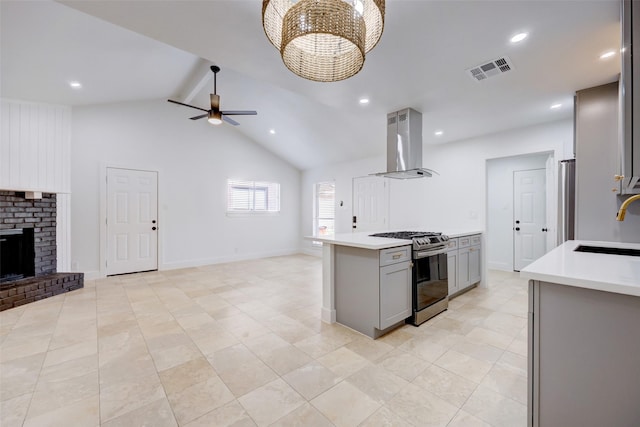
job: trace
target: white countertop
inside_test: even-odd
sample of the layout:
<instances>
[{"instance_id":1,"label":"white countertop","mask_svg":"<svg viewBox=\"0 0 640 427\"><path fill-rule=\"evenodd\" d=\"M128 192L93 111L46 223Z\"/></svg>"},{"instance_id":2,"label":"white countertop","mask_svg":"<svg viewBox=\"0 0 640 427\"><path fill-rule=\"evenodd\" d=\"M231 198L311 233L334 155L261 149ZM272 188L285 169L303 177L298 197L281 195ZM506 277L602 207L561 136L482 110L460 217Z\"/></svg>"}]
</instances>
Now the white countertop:
<instances>
[{"instance_id":1,"label":"white countertop","mask_svg":"<svg viewBox=\"0 0 640 427\"><path fill-rule=\"evenodd\" d=\"M403 239L396 239L377 237L372 237L369 235L377 232L358 232L354 233L340 233L333 236L305 236L305 239L319 241L329 244L354 247L377 250L401 246L410 245L412 241ZM482 231L473 230L469 231L459 230L445 230L441 232L451 238L469 235L481 234Z\"/></svg>"},{"instance_id":2,"label":"white countertop","mask_svg":"<svg viewBox=\"0 0 640 427\"><path fill-rule=\"evenodd\" d=\"M526 278L571 286L636 296L640 296L640 257L582 252L574 252L575 247L581 245L636 249L640 250L640 244L630 243L590 241L568 241L551 251L522 270L520 276Z\"/></svg>"}]
</instances>

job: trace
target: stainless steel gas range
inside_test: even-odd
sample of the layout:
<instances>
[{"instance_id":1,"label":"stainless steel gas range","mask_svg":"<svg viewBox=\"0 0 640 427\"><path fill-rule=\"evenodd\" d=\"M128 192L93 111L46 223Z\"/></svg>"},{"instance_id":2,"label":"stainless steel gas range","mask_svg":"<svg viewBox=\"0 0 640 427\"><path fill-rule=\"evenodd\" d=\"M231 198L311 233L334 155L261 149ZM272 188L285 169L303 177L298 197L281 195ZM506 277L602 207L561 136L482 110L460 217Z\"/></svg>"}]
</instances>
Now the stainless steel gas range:
<instances>
[{"instance_id":1,"label":"stainless steel gas range","mask_svg":"<svg viewBox=\"0 0 640 427\"><path fill-rule=\"evenodd\" d=\"M417 326L448 308L448 295L447 244L449 237L441 233L408 231L390 232L372 234L371 237L381 237L412 240L412 260L413 264L412 275L413 313L410 322Z\"/></svg>"}]
</instances>

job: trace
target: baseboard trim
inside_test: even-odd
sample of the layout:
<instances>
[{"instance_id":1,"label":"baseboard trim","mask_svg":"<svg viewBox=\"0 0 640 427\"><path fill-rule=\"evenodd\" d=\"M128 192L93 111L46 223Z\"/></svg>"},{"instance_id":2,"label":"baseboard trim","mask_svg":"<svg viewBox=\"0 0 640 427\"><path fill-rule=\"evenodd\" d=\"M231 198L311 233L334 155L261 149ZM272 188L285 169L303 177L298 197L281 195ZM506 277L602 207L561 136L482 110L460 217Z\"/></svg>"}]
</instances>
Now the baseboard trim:
<instances>
[{"instance_id":1,"label":"baseboard trim","mask_svg":"<svg viewBox=\"0 0 640 427\"><path fill-rule=\"evenodd\" d=\"M280 256L294 255L302 252L298 249L290 249L286 250L262 252L240 255L224 256L191 260L180 261L165 263L159 266L158 270L161 271L195 267L239 261Z\"/></svg>"}]
</instances>

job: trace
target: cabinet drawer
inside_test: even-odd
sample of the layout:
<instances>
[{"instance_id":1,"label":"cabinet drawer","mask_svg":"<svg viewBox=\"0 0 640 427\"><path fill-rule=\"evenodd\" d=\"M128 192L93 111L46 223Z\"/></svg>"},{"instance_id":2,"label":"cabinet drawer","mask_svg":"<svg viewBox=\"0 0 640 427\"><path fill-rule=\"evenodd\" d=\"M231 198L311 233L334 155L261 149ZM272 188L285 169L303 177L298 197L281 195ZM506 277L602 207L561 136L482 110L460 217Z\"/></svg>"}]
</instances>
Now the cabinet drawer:
<instances>
[{"instance_id":1,"label":"cabinet drawer","mask_svg":"<svg viewBox=\"0 0 640 427\"><path fill-rule=\"evenodd\" d=\"M380 250L380 267L401 262L407 261L411 259L411 245L407 246L404 246Z\"/></svg>"},{"instance_id":2,"label":"cabinet drawer","mask_svg":"<svg viewBox=\"0 0 640 427\"><path fill-rule=\"evenodd\" d=\"M477 245L481 244L481 235L475 235L471 236L471 245Z\"/></svg>"},{"instance_id":3,"label":"cabinet drawer","mask_svg":"<svg viewBox=\"0 0 640 427\"><path fill-rule=\"evenodd\" d=\"M447 243L447 251L456 250L457 250L458 246L458 239L456 238L451 238Z\"/></svg>"},{"instance_id":4,"label":"cabinet drawer","mask_svg":"<svg viewBox=\"0 0 640 427\"><path fill-rule=\"evenodd\" d=\"M459 248L463 248L467 247L471 245L471 236L466 236L458 238L458 246Z\"/></svg>"}]
</instances>

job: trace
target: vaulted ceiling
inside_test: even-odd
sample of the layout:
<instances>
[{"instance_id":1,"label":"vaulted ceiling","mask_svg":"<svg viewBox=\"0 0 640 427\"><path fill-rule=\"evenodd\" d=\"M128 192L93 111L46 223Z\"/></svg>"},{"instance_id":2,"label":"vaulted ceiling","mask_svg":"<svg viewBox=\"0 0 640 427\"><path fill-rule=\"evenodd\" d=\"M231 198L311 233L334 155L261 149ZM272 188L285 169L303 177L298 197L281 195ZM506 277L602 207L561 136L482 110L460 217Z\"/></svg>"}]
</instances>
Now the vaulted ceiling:
<instances>
[{"instance_id":1,"label":"vaulted ceiling","mask_svg":"<svg viewBox=\"0 0 640 427\"><path fill-rule=\"evenodd\" d=\"M238 118L242 125L235 129L303 170L329 163L385 154L386 113L410 106L422 112L424 144L445 143L519 127L571 117L574 91L617 80L620 67L618 54L605 61L598 57L606 51L620 49L618 0L552 1L528 0L496 1L448 1L387 0L385 27L380 43L368 54L362 71L346 81L322 84L301 79L287 70L262 30L260 0L162 1L1 1L1 93L3 97L76 106L175 97L183 100L199 87L190 103L206 107L211 88L209 64L219 64L218 89L225 109L257 109L259 116ZM506 55L515 67L509 72L478 83L465 72L469 68ZM508 42L511 36L525 30L530 36L518 45ZM176 115L190 117L193 111L176 105ZM75 91L67 85L72 79L82 82L83 88ZM361 96L371 99L369 105L359 105ZM551 111L550 105L562 102L562 107ZM444 131L443 136L434 136L435 129ZM203 120L193 126L210 126Z\"/></svg>"}]
</instances>

